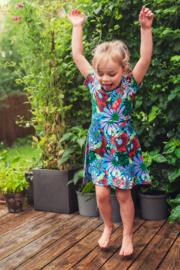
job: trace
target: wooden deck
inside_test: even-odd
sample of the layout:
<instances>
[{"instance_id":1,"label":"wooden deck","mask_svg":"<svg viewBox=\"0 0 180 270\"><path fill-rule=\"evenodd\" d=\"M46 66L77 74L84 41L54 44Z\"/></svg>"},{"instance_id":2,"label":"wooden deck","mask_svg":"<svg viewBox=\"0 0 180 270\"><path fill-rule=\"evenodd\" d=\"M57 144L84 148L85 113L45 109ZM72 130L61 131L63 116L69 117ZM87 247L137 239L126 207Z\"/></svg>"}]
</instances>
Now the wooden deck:
<instances>
[{"instance_id":1,"label":"wooden deck","mask_svg":"<svg viewBox=\"0 0 180 270\"><path fill-rule=\"evenodd\" d=\"M99 269L106 270L127 269L136 270L151 270L160 269L158 270L180 269L180 224L174 221L170 226L167 220L159 221L148 221L141 219L140 214L136 213L134 224L134 253L129 257L120 257L118 254L120 249L122 237L122 223L116 224L116 230L113 232L110 245L105 251L101 250L97 243L103 231L103 225L99 218L81 216L77 213L69 214L70 215L35 211L32 206L27 206L23 212L16 214L9 214L5 206L0 206L0 269L3 270L15 269L19 270L48 269L91 269L95 270Z\"/></svg>"}]
</instances>

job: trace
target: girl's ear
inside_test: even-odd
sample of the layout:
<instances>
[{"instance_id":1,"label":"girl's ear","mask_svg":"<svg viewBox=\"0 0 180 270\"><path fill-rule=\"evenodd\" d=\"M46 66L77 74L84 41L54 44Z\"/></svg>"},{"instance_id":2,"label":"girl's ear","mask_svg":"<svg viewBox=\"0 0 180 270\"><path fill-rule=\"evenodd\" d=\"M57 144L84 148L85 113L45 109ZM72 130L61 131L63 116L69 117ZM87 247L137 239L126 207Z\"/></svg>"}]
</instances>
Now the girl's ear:
<instances>
[{"instance_id":1,"label":"girl's ear","mask_svg":"<svg viewBox=\"0 0 180 270\"><path fill-rule=\"evenodd\" d=\"M127 66L123 68L122 72L122 76L124 76L126 74L128 67Z\"/></svg>"}]
</instances>

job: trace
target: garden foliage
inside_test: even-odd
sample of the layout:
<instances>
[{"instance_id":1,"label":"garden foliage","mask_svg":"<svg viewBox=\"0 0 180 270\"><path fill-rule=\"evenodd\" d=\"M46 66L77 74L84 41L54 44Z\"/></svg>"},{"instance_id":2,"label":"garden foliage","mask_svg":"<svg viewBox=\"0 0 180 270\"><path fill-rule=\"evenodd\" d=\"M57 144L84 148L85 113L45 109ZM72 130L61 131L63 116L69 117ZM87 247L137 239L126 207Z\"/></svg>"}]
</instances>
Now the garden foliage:
<instances>
[{"instance_id":1,"label":"garden foliage","mask_svg":"<svg viewBox=\"0 0 180 270\"><path fill-rule=\"evenodd\" d=\"M20 67L19 65L21 61L21 57L19 45L19 40L18 36L19 26L13 22L11 14L8 13L7 8L7 6L5 10L3 7L0 10L1 14L3 14L5 18L1 22L2 28L2 32L0 35L0 100L3 100L6 96L8 94L12 93L16 91L23 91L23 85L18 85L15 81L18 77L18 75L15 68L11 65L5 64L11 62L16 63L16 66ZM1 102L0 106L2 106L4 102Z\"/></svg>"},{"instance_id":2,"label":"garden foliage","mask_svg":"<svg viewBox=\"0 0 180 270\"><path fill-rule=\"evenodd\" d=\"M21 66L26 70L26 76L18 81L26 85L25 90L32 94L31 101L32 107L35 111L34 121L38 122L37 135L41 136L42 125L44 122L40 121L47 116L46 110L50 110L54 114L53 109L61 115L66 127L78 125L88 127L90 122L91 112L90 96L87 88L81 84L83 84L84 79L77 69L73 61L71 51L71 39L72 27L66 16L71 10L71 8L77 7L86 14L86 18L84 28L83 41L85 57L91 62L92 57L91 52L96 45L104 41L115 39L121 39L128 45L130 53L132 66L134 66L140 57L140 28L138 20L138 14L144 4L154 12L153 34L154 46L151 64L147 73L143 81L143 85L136 96L133 113L133 119L132 124L137 133L143 149L149 149L153 150L157 147L162 146L162 142L170 138L178 139L180 130L179 118L180 114L179 100L180 98L180 77L179 73L180 67L179 57L180 47L180 1L165 0L151 1L136 0L118 1L97 0L92 2L88 0L65 3L64 2L44 0L42 5L38 5L38 1L29 2L24 0L22 8L15 7L13 17L21 17L21 19L14 23L19 24L19 30L22 34L21 51L23 60Z\"/></svg>"},{"instance_id":3,"label":"garden foliage","mask_svg":"<svg viewBox=\"0 0 180 270\"><path fill-rule=\"evenodd\" d=\"M135 129L139 138L143 150L156 151L157 147L162 153L163 141L180 139L180 67L180 0L152 0L148 1L140 0L118 0L110 1L106 0L84 1L79 0L66 2L62 1L38 0L30 1L24 0L20 6L16 4L12 12L12 20L18 29L18 35L20 35L21 68L17 68L19 74L18 83L25 85L24 90L30 93L29 100L32 107L32 118L31 123L35 127L37 137L33 138L44 151L44 168L65 168L61 162L62 155L68 146L67 142L61 140L64 134L73 126L89 127L91 117L91 107L89 90L83 85L84 79L73 62L71 48L72 25L67 18L67 13L70 13L72 8L77 8L85 13L86 19L84 26L83 41L85 57L91 62L92 58L91 52L98 43L115 39L120 39L126 43L129 48L132 66L136 64L140 56L140 36L139 13L143 5L151 9L154 14L153 30L153 39L154 45L151 64L143 81L142 87L136 95L132 118L132 125ZM21 71L24 70L25 76Z\"/></svg>"}]
</instances>

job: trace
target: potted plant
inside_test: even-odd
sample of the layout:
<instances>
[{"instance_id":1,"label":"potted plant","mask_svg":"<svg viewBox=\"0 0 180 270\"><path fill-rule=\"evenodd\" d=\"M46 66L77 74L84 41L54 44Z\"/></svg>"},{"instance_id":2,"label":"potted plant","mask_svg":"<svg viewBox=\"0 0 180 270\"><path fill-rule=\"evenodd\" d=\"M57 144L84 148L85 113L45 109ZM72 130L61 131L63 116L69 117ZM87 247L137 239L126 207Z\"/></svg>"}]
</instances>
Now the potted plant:
<instances>
[{"instance_id":1,"label":"potted plant","mask_svg":"<svg viewBox=\"0 0 180 270\"><path fill-rule=\"evenodd\" d=\"M83 185L76 191L77 195L78 202L79 214L85 216L97 216L99 215L99 211L97 207L97 205L95 193L95 187L92 181L91 181L85 185ZM83 170L81 172L83 175ZM80 173L79 174L80 176Z\"/></svg>"},{"instance_id":2,"label":"potted plant","mask_svg":"<svg viewBox=\"0 0 180 270\"><path fill-rule=\"evenodd\" d=\"M72 104L66 105L65 95L67 90L68 84L67 64L64 58L67 57L66 38L67 28L67 19L59 15L68 10L69 3L53 1L48 0L41 5L38 0L32 2L26 1L19 7L16 6L13 12L18 21L16 22L19 27L20 49L22 53L22 66L25 70L24 74L19 71L19 77L16 83L25 84L25 89L28 93L28 97L31 107L32 119L27 124L34 126L37 135L32 137L38 148L42 149L42 167L33 169L33 178L34 206L35 210L69 213L77 210L77 199L74 184L67 185L68 181L74 177L74 173L78 170L82 163L79 152L83 152L82 145L83 135L71 141L68 141L71 131L72 124L68 112L72 108ZM21 116L18 122L22 125L26 125L27 121Z\"/></svg>"},{"instance_id":3,"label":"potted plant","mask_svg":"<svg viewBox=\"0 0 180 270\"><path fill-rule=\"evenodd\" d=\"M170 142L166 143L164 148L163 155L159 154L160 150L151 151L144 154L145 161L149 170L152 181L152 184L145 187L142 187L140 193L139 191L142 218L150 220L157 220L166 219L168 216L168 208L167 199L169 193L174 194L179 188L179 183L175 180L180 176L179 163L179 151L180 141L176 140L171 140ZM157 163L167 163L166 169L162 169L162 174L157 166Z\"/></svg>"},{"instance_id":4,"label":"potted plant","mask_svg":"<svg viewBox=\"0 0 180 270\"><path fill-rule=\"evenodd\" d=\"M27 182L25 178L24 173L25 168L24 167L20 162L20 158L16 158L11 163L10 161L6 163L6 162L0 164L0 186L6 202L6 204L10 213L16 213L22 211L26 192L29 184ZM8 151L6 148L4 155L5 154L5 159L6 161Z\"/></svg>"},{"instance_id":5,"label":"potted plant","mask_svg":"<svg viewBox=\"0 0 180 270\"><path fill-rule=\"evenodd\" d=\"M100 213L100 218L103 223L103 220L101 214L98 209L96 200L95 189L93 182L92 180L85 185L81 184L78 186L78 190L76 192L77 194L79 211L80 215L87 216L98 216ZM116 197L115 192L115 187L111 186L111 201L113 209L113 221L114 223L121 222L120 210L119 203ZM76 171L74 178L69 182L73 182L75 186L81 178L81 182L82 181L84 168L82 169L77 172ZM135 189L132 189L131 191L134 204L136 207L136 200L137 198Z\"/></svg>"},{"instance_id":6,"label":"potted plant","mask_svg":"<svg viewBox=\"0 0 180 270\"><path fill-rule=\"evenodd\" d=\"M73 127L66 133L63 136L59 142L59 144L66 142L66 150L60 150L57 156L57 166L61 168L61 170L52 170L44 169L44 167L41 169L38 168L33 170L33 177L34 199L34 206L36 210L40 210L58 212L70 213L77 210L78 208L76 192L73 183L67 184L73 178L75 173L79 171L80 167L81 169L84 158L86 137L87 131L82 128L78 127Z\"/></svg>"}]
</instances>

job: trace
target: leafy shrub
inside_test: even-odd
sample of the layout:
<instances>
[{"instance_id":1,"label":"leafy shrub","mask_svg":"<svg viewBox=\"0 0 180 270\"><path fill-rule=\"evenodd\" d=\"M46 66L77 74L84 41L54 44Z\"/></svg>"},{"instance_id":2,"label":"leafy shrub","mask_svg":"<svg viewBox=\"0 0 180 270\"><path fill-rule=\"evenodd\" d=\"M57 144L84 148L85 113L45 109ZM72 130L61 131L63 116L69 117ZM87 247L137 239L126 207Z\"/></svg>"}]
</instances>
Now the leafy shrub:
<instances>
[{"instance_id":1,"label":"leafy shrub","mask_svg":"<svg viewBox=\"0 0 180 270\"><path fill-rule=\"evenodd\" d=\"M0 100L3 100L7 94L17 91L23 91L23 87L22 83L21 85L16 84L15 80L19 77L16 71L16 68L11 65L10 65L6 63L11 63L13 62L23 73L23 69L20 67L21 59L21 54L19 46L18 25L13 22L12 17L2 6L1 11L6 14L4 14L4 19L2 23L3 26L1 35L0 36L0 52L1 50L0 57ZM0 106L4 106L3 102L1 102Z\"/></svg>"},{"instance_id":2,"label":"leafy shrub","mask_svg":"<svg viewBox=\"0 0 180 270\"><path fill-rule=\"evenodd\" d=\"M94 1L60 2L45 0L41 6L38 1L30 2L24 0L22 8L15 8L13 16L22 17L17 22L21 36L21 51L23 59L21 65L26 71L26 75L21 77L16 81L26 85L25 90L31 94L29 100L32 106L33 119L31 123L36 127L36 134L40 140L40 144L47 147L52 142L59 142L63 134L72 126L79 126L88 127L90 123L91 112L90 97L88 89L82 85L84 79L73 62L71 50L71 43L72 27L66 16L72 8L77 7L86 14L86 22L84 26L83 41L85 57L91 62L92 57L91 52L94 47L101 42L119 38L129 46L132 66L136 64L140 56L140 30L138 18L142 5L148 6L154 13L153 33L154 47L151 64L143 81L143 85L136 96L133 113L132 125L138 134L143 150L152 150L163 147L163 141L170 139L179 139L180 124L179 120L180 112L180 77L179 72L180 64L179 60L180 42L180 12L179 8L180 0L175 1L167 0L152 1L138 0L116 1L98 0ZM56 133L52 133L53 124L56 124ZM58 17L60 8L65 16ZM48 138L44 135L49 132ZM55 145L57 150L60 145Z\"/></svg>"}]
</instances>

